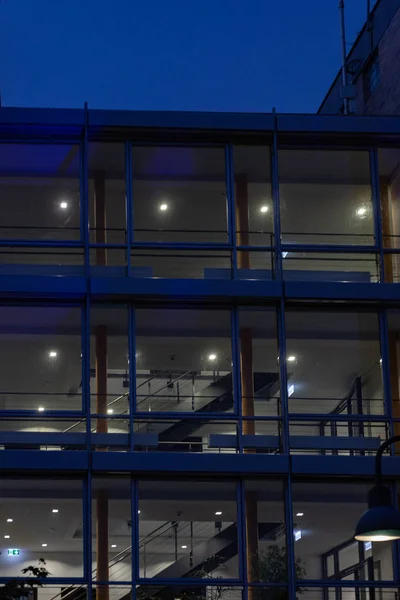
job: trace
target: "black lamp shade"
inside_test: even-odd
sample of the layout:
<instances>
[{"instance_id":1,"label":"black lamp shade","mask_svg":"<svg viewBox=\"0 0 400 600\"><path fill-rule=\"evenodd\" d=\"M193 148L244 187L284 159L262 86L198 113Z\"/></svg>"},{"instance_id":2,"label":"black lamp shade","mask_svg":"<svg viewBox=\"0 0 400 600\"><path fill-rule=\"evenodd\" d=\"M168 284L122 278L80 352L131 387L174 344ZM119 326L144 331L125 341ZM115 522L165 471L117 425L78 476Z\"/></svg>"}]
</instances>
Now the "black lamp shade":
<instances>
[{"instance_id":1,"label":"black lamp shade","mask_svg":"<svg viewBox=\"0 0 400 600\"><path fill-rule=\"evenodd\" d=\"M354 536L356 540L376 542L400 539L400 514L392 505L390 490L385 486L376 486L370 491L369 498L369 508L361 517L357 524Z\"/></svg>"}]
</instances>

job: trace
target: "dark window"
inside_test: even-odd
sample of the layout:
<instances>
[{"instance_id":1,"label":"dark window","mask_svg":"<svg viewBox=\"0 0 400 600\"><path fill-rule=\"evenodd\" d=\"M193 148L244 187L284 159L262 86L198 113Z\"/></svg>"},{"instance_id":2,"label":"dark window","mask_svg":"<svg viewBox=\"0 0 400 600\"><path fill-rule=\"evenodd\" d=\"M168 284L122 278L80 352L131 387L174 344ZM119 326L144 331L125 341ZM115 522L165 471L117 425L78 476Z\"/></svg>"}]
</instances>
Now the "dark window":
<instances>
[{"instance_id":1,"label":"dark window","mask_svg":"<svg viewBox=\"0 0 400 600\"><path fill-rule=\"evenodd\" d=\"M376 49L372 55L366 66L364 70L363 77L364 98L367 102L371 96L378 86L380 82L380 74L379 55Z\"/></svg>"}]
</instances>

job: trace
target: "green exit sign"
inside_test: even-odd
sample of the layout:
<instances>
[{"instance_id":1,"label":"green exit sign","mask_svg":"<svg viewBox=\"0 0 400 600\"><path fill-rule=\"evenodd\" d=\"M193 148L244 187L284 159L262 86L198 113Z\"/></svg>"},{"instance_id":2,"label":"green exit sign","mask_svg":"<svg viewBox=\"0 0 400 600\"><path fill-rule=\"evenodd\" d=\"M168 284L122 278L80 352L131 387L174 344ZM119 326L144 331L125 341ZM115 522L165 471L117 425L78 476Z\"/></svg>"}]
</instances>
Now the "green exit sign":
<instances>
[{"instance_id":1,"label":"green exit sign","mask_svg":"<svg viewBox=\"0 0 400 600\"><path fill-rule=\"evenodd\" d=\"M8 556L19 556L20 554L20 549L15 549L16 548L12 549L8 549L7 552Z\"/></svg>"}]
</instances>

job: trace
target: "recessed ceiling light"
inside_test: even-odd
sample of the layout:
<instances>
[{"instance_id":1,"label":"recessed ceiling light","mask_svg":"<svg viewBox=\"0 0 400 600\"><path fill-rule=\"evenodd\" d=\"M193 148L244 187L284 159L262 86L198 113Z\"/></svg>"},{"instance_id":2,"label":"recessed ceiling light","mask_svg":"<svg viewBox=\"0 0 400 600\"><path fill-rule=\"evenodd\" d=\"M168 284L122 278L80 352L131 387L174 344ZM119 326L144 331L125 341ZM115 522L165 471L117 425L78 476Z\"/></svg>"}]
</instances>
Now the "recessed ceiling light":
<instances>
[{"instance_id":1,"label":"recessed ceiling light","mask_svg":"<svg viewBox=\"0 0 400 600\"><path fill-rule=\"evenodd\" d=\"M305 515L304 514L303 512L300 512L296 513L296 515L297 517L301 517Z\"/></svg>"},{"instance_id":2,"label":"recessed ceiling light","mask_svg":"<svg viewBox=\"0 0 400 600\"><path fill-rule=\"evenodd\" d=\"M293 395L294 391L294 386L292 383L289 387L288 385L288 395L289 397Z\"/></svg>"},{"instance_id":3,"label":"recessed ceiling light","mask_svg":"<svg viewBox=\"0 0 400 600\"><path fill-rule=\"evenodd\" d=\"M215 361L217 357L218 356L214 353L212 353L208 356L208 360L213 361Z\"/></svg>"},{"instance_id":4,"label":"recessed ceiling light","mask_svg":"<svg viewBox=\"0 0 400 600\"><path fill-rule=\"evenodd\" d=\"M64 201L61 201L59 205L60 207L60 209L65 210L68 208L68 202Z\"/></svg>"},{"instance_id":5,"label":"recessed ceiling light","mask_svg":"<svg viewBox=\"0 0 400 600\"><path fill-rule=\"evenodd\" d=\"M295 531L294 534L295 541L297 541L301 539L302 535L301 530L297 530L299 531Z\"/></svg>"},{"instance_id":6,"label":"recessed ceiling light","mask_svg":"<svg viewBox=\"0 0 400 600\"><path fill-rule=\"evenodd\" d=\"M267 205L263 205L262 207L261 205L260 212L263 213L267 213L269 209Z\"/></svg>"},{"instance_id":7,"label":"recessed ceiling light","mask_svg":"<svg viewBox=\"0 0 400 600\"><path fill-rule=\"evenodd\" d=\"M141 510L140 512L140 508L138 511L138 514L140 514Z\"/></svg>"},{"instance_id":8,"label":"recessed ceiling light","mask_svg":"<svg viewBox=\"0 0 400 600\"><path fill-rule=\"evenodd\" d=\"M116 544L112 544L111 547L111 548L115 548L118 546Z\"/></svg>"},{"instance_id":9,"label":"recessed ceiling light","mask_svg":"<svg viewBox=\"0 0 400 600\"><path fill-rule=\"evenodd\" d=\"M296 360L296 356L294 355L290 355L287 357L287 361L290 362L295 362Z\"/></svg>"},{"instance_id":10,"label":"recessed ceiling light","mask_svg":"<svg viewBox=\"0 0 400 600\"><path fill-rule=\"evenodd\" d=\"M160 208L159 206L160 211L164 211L163 212L167 210L168 209L168 205L167 203L164 203L160 204Z\"/></svg>"},{"instance_id":11,"label":"recessed ceiling light","mask_svg":"<svg viewBox=\"0 0 400 600\"><path fill-rule=\"evenodd\" d=\"M12 523L13 521L13 519L12 518L8 518L7 521L7 523Z\"/></svg>"},{"instance_id":12,"label":"recessed ceiling light","mask_svg":"<svg viewBox=\"0 0 400 600\"><path fill-rule=\"evenodd\" d=\"M47 547L47 543L42 543L42 547Z\"/></svg>"},{"instance_id":13,"label":"recessed ceiling light","mask_svg":"<svg viewBox=\"0 0 400 600\"><path fill-rule=\"evenodd\" d=\"M49 357L52 358L56 358L57 356L57 351L51 350L53 351L49 351Z\"/></svg>"},{"instance_id":14,"label":"recessed ceiling light","mask_svg":"<svg viewBox=\"0 0 400 600\"><path fill-rule=\"evenodd\" d=\"M58 513L59 511L59 509L54 508L53 510L52 508L52 513Z\"/></svg>"},{"instance_id":15,"label":"recessed ceiling light","mask_svg":"<svg viewBox=\"0 0 400 600\"><path fill-rule=\"evenodd\" d=\"M10 535L4 535L5 540L6 539L10 539Z\"/></svg>"},{"instance_id":16,"label":"recessed ceiling light","mask_svg":"<svg viewBox=\"0 0 400 600\"><path fill-rule=\"evenodd\" d=\"M107 414L113 414L113 409L108 409L107 412Z\"/></svg>"},{"instance_id":17,"label":"recessed ceiling light","mask_svg":"<svg viewBox=\"0 0 400 600\"><path fill-rule=\"evenodd\" d=\"M217 511L216 510L215 515L218 516L222 515L222 511Z\"/></svg>"},{"instance_id":18,"label":"recessed ceiling light","mask_svg":"<svg viewBox=\"0 0 400 600\"><path fill-rule=\"evenodd\" d=\"M289 252L287 251L283 251L282 254L282 258L286 258L287 257Z\"/></svg>"},{"instance_id":19,"label":"recessed ceiling light","mask_svg":"<svg viewBox=\"0 0 400 600\"><path fill-rule=\"evenodd\" d=\"M357 215L363 217L361 216L365 216L367 212L367 208L363 206L359 208L358 208L356 212Z\"/></svg>"},{"instance_id":20,"label":"recessed ceiling light","mask_svg":"<svg viewBox=\"0 0 400 600\"><path fill-rule=\"evenodd\" d=\"M38 412L44 412L45 410L45 408L41 406L39 407L38 408Z\"/></svg>"},{"instance_id":21,"label":"recessed ceiling light","mask_svg":"<svg viewBox=\"0 0 400 600\"><path fill-rule=\"evenodd\" d=\"M182 549L186 549L187 547L187 545L182 545L181 547Z\"/></svg>"}]
</instances>

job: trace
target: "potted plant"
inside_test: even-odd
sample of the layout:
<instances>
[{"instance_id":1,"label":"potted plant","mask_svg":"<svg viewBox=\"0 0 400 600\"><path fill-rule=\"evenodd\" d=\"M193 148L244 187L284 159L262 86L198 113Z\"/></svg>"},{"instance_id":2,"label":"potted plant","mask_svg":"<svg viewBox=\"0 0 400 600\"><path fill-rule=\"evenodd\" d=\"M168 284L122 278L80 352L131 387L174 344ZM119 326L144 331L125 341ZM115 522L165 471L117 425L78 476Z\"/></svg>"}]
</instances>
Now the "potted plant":
<instances>
[{"instance_id":1,"label":"potted plant","mask_svg":"<svg viewBox=\"0 0 400 600\"><path fill-rule=\"evenodd\" d=\"M287 557L286 548L272 543L267 550L259 553L254 557L253 572L253 581L267 584L270 583L283 583L282 587L258 588L253 588L252 593L253 600L288 600L288 594L287 586L288 580ZM299 556L295 560L295 564L296 580L304 579L306 574L303 560ZM305 587L297 587L297 595L301 595L305 591Z\"/></svg>"},{"instance_id":2,"label":"potted plant","mask_svg":"<svg viewBox=\"0 0 400 600\"><path fill-rule=\"evenodd\" d=\"M0 586L0 600L12 600L27 599L33 595L35 589L42 586L42 580L47 578L50 573L48 571L46 567L46 563L44 559L40 558L35 566L30 565L20 571L25 575L29 576L25 578L18 578L10 579L4 586Z\"/></svg>"}]
</instances>

